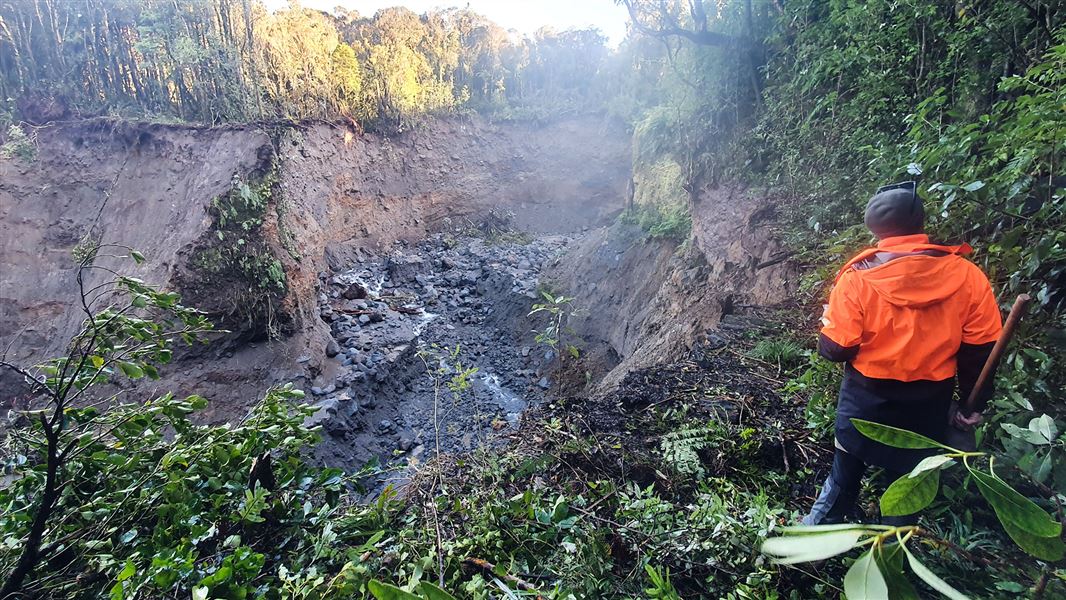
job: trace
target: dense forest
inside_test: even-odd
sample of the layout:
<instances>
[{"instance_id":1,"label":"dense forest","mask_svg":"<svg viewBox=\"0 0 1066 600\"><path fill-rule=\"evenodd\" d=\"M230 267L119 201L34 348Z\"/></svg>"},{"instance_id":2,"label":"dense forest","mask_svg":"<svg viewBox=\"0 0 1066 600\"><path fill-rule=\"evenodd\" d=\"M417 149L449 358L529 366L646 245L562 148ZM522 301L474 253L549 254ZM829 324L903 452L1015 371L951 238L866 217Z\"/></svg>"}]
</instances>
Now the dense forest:
<instances>
[{"instance_id":1,"label":"dense forest","mask_svg":"<svg viewBox=\"0 0 1066 600\"><path fill-rule=\"evenodd\" d=\"M18 105L22 117L53 120L75 115L105 114L209 123L318 118L397 123L414 115L463 109L497 110L514 105L532 105L551 97L554 109L585 107L594 102L592 81L607 76L609 53L598 31L538 31L534 37L515 39L492 21L467 9L451 9L419 15L398 6L367 16L343 9L331 14L295 6L272 13L254 1L198 0L191 2L9 2L4 5L0 90L8 111Z\"/></svg>"},{"instance_id":2,"label":"dense forest","mask_svg":"<svg viewBox=\"0 0 1066 600\"><path fill-rule=\"evenodd\" d=\"M419 127L426 119L476 114L488 119L538 122L578 114L601 115L632 132L632 205L620 218L683 247L691 234L689 211L705 189L736 184L774 198L789 256L804 272L783 322L801 325L755 344L749 356L785 375L780 394L800 407L804 443L830 449L839 370L812 352L812 320L837 269L871 239L861 219L866 201L880 184L915 179L936 239L970 243L1004 310L1024 291L1034 299L1000 370L979 453L948 452L913 485L932 518L886 542L882 530L829 530L817 551L800 544L777 553L780 566L759 552L760 545L801 512L792 492L817 473L809 467L764 470L757 457L778 442L757 429L686 421L688 409L632 417L656 437L658 486L607 478L575 481L561 455L606 462L629 448L604 443L557 411L537 433L559 446L558 454L497 450L435 466L408 497L389 489L368 505L343 499L359 476L313 466L300 453L317 435L305 427L299 390L279 387L233 428L201 426L191 416L204 400L166 397L108 412L66 406L68 396L97 383L100 373L82 372L132 342L141 358L116 362L113 377L141 378L170 357L170 338L201 335L209 326L171 295L122 278L114 290L157 312L143 319L105 314L106 336L88 325L67 356L28 374L61 411L12 439L4 473L21 473L0 491L0 564L8 597L195 598L729 598L967 598L1066 598L1062 521L1066 520L1066 204L1066 5L1056 0L719 0L619 0L629 11L628 35L616 49L596 30L510 32L469 9L321 12L297 5L271 12L255 0L0 0L0 120L3 157L33 161L37 127L94 117L208 126L321 120L393 134ZM59 439L65 443L73 485L56 492L57 472L44 468ZM272 451L275 458L270 490L248 478ZM697 463L712 450L733 457L730 467L710 473ZM54 525L39 519L44 503L55 506Z\"/></svg>"}]
</instances>

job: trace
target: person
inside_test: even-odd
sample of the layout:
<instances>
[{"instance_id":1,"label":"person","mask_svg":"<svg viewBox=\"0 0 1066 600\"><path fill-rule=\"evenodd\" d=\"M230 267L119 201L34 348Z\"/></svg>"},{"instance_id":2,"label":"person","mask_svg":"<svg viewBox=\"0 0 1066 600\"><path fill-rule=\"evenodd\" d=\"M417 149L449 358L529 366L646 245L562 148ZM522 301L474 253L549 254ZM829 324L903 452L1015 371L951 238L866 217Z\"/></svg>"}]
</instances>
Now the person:
<instances>
[{"instance_id":1,"label":"person","mask_svg":"<svg viewBox=\"0 0 1066 600\"><path fill-rule=\"evenodd\" d=\"M865 437L850 423L853 417L909 430L943 442L949 421L953 426L970 430L978 424L991 391L982 391L975 414L962 414L952 402L957 378L960 397L967 398L1002 329L1002 318L989 280L978 267L964 257L973 250L968 244L949 246L931 243L924 229L925 212L913 181L882 187L868 202L864 223L879 240L875 248L867 249L848 261L838 274L823 316L817 351L828 360L845 363L835 425L835 450L832 469L810 513L802 520L805 525L838 523L854 519L862 479L868 467L880 467L889 482L909 472L929 451L897 449ZM902 525L913 523L913 517L883 517L883 524Z\"/></svg>"}]
</instances>

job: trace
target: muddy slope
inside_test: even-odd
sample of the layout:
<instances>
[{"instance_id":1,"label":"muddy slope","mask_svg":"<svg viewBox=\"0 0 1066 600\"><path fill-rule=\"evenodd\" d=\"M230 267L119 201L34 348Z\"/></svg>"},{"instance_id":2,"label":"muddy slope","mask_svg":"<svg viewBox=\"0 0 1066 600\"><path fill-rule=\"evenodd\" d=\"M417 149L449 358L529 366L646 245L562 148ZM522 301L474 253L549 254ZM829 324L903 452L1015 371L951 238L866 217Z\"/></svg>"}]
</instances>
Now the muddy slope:
<instances>
[{"instance_id":1,"label":"muddy slope","mask_svg":"<svg viewBox=\"0 0 1066 600\"><path fill-rule=\"evenodd\" d=\"M617 225L592 232L555 265L547 277L556 289L576 298L579 314L571 322L574 332L584 341L589 351L615 358L615 362L604 378L600 389L612 389L630 371L677 359L744 305L770 306L787 300L789 287L796 275L794 265L780 259L787 255L775 235L776 219L773 199L739 188L723 187L704 190L692 208L693 225L691 242L681 245L675 240L647 239L637 227Z\"/></svg>"},{"instance_id":2,"label":"muddy slope","mask_svg":"<svg viewBox=\"0 0 1066 600\"><path fill-rule=\"evenodd\" d=\"M320 374L331 331L319 315L320 272L347 269L358 258L373 256L397 240L416 241L435 231L464 229L493 213L531 232L569 232L607 222L621 207L630 172L627 133L597 118L580 118L545 125L496 124L466 119L439 120L401 135L385 136L324 124L265 130L252 127L208 128L133 124L104 120L67 124L38 130L38 158L30 164L17 159L0 159L0 345L12 360L25 364L58 354L81 320L72 309L75 270L71 252L85 238L142 248L149 261L138 269L105 257L98 265L122 269L151 283L180 289L192 300L225 306L226 298L212 298L210 289L196 289L197 273L191 259L217 234L212 202L232 189L234 183L273 173L271 207L262 214L261 242L285 270L286 293L276 307L285 326L281 340L258 340L239 329L201 355L171 369L182 377L165 376L158 387L220 399L217 418L227 418L276 382L291 379L308 381ZM6 401L19 386L7 374L0 374L0 388Z\"/></svg>"}]
</instances>

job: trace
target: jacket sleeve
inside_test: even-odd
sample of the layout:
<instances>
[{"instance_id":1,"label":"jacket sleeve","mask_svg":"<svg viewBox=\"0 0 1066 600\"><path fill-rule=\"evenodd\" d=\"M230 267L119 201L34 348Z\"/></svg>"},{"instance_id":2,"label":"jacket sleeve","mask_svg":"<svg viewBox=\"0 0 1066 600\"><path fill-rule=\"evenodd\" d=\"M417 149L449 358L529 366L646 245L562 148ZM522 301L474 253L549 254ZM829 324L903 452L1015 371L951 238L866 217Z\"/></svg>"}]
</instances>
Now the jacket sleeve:
<instances>
[{"instance_id":1,"label":"jacket sleeve","mask_svg":"<svg viewBox=\"0 0 1066 600\"><path fill-rule=\"evenodd\" d=\"M863 312L857 289L859 284L852 271L845 271L838 280L830 295L829 301L822 319L822 327L819 339L819 354L830 361L841 362L851 360L858 354L863 334Z\"/></svg>"},{"instance_id":2,"label":"jacket sleeve","mask_svg":"<svg viewBox=\"0 0 1066 600\"><path fill-rule=\"evenodd\" d=\"M957 372L960 398L964 401L970 396L980 373L1002 331L1002 316L990 282L975 264L972 269L970 312L963 325L962 341L957 356ZM994 391L994 386L990 380L984 387L977 398L976 410L980 412L984 410Z\"/></svg>"},{"instance_id":3,"label":"jacket sleeve","mask_svg":"<svg viewBox=\"0 0 1066 600\"><path fill-rule=\"evenodd\" d=\"M970 309L963 326L962 339L962 344L979 345L997 341L1002 330L1002 316L992 288L987 278L976 265L972 265L973 273L970 286L971 290Z\"/></svg>"},{"instance_id":4,"label":"jacket sleeve","mask_svg":"<svg viewBox=\"0 0 1066 600\"><path fill-rule=\"evenodd\" d=\"M957 366L959 395L963 402L968 398L977 382L978 377L993 349L995 342L989 342L984 344L961 344L957 357ZM980 413L986 408L987 404L993 393L994 387L989 381L979 393L975 410Z\"/></svg>"}]
</instances>

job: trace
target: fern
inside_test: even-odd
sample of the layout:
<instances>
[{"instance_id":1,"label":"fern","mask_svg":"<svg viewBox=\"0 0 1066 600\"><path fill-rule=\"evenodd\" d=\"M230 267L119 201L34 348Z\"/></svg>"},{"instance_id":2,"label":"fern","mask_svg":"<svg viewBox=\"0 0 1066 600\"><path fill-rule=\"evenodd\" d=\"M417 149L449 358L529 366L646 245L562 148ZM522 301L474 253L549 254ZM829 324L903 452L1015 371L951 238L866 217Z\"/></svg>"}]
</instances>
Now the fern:
<instances>
[{"instance_id":1,"label":"fern","mask_svg":"<svg viewBox=\"0 0 1066 600\"><path fill-rule=\"evenodd\" d=\"M698 452L703 448L714 445L715 441L719 436L720 432L716 427L701 427L699 428L687 428L664 435L660 443L660 448L665 462L678 472L682 474L703 477L706 473Z\"/></svg>"}]
</instances>

